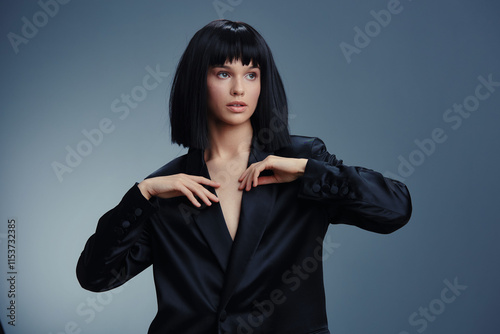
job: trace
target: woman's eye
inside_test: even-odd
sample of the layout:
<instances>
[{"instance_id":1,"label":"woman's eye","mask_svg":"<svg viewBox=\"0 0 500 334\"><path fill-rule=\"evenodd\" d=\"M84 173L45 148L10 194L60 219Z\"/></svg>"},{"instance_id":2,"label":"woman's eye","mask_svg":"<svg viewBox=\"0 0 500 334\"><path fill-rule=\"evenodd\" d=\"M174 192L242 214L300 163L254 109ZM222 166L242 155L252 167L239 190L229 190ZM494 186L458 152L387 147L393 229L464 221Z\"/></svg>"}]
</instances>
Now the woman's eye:
<instances>
[{"instance_id":1,"label":"woman's eye","mask_svg":"<svg viewBox=\"0 0 500 334\"><path fill-rule=\"evenodd\" d=\"M226 78L228 77L228 73L226 72L220 72L216 75L220 78Z\"/></svg>"},{"instance_id":2,"label":"woman's eye","mask_svg":"<svg viewBox=\"0 0 500 334\"><path fill-rule=\"evenodd\" d=\"M252 79L256 79L257 75L254 73L249 73L248 75L249 79L254 80Z\"/></svg>"}]
</instances>

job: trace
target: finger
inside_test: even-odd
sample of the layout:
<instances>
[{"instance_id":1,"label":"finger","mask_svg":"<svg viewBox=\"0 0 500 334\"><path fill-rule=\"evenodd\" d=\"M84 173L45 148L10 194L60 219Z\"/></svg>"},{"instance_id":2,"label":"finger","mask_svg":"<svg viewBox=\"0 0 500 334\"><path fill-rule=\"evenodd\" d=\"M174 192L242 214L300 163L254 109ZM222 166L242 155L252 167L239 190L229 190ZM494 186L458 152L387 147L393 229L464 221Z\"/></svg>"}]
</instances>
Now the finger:
<instances>
[{"instance_id":1,"label":"finger","mask_svg":"<svg viewBox=\"0 0 500 334\"><path fill-rule=\"evenodd\" d=\"M258 169L254 171L252 182L253 187L257 187L259 183L259 177L261 170Z\"/></svg>"},{"instance_id":2,"label":"finger","mask_svg":"<svg viewBox=\"0 0 500 334\"><path fill-rule=\"evenodd\" d=\"M192 190L191 190L196 197L208 206L211 206L212 203L211 202L208 198L206 194L204 194L202 190L196 189Z\"/></svg>"},{"instance_id":3,"label":"finger","mask_svg":"<svg viewBox=\"0 0 500 334\"><path fill-rule=\"evenodd\" d=\"M243 190L247 188L246 187L248 182L248 177L245 177L241 182L238 188L239 190Z\"/></svg>"},{"instance_id":4,"label":"finger","mask_svg":"<svg viewBox=\"0 0 500 334\"><path fill-rule=\"evenodd\" d=\"M256 187L259 185L259 177L261 172L267 168L266 163L265 165L264 163L259 166L258 166L254 172L253 179L253 186Z\"/></svg>"},{"instance_id":5,"label":"finger","mask_svg":"<svg viewBox=\"0 0 500 334\"><path fill-rule=\"evenodd\" d=\"M187 188L183 186L179 191L180 191L197 207L201 207L201 205L196 199L193 193Z\"/></svg>"},{"instance_id":6,"label":"finger","mask_svg":"<svg viewBox=\"0 0 500 334\"><path fill-rule=\"evenodd\" d=\"M252 186L253 178L253 176L255 172L255 170L253 170L252 173L251 173L247 176L246 183L246 191L247 191L251 190Z\"/></svg>"},{"instance_id":7,"label":"finger","mask_svg":"<svg viewBox=\"0 0 500 334\"><path fill-rule=\"evenodd\" d=\"M279 181L273 176L261 176L263 177L259 177L258 181L259 185L264 185L268 184L279 183Z\"/></svg>"},{"instance_id":8,"label":"finger","mask_svg":"<svg viewBox=\"0 0 500 334\"><path fill-rule=\"evenodd\" d=\"M197 189L200 189L203 193L210 201L217 202L219 201L219 199L216 194L213 193L209 190L200 184L196 184ZM213 181L211 182L215 182L216 187L220 187L220 183ZM211 206L211 203L210 204Z\"/></svg>"},{"instance_id":9,"label":"finger","mask_svg":"<svg viewBox=\"0 0 500 334\"><path fill-rule=\"evenodd\" d=\"M202 189L201 189L203 197L202 198L205 203L209 206L213 205L212 204L212 202L219 202L219 200L217 196L213 193L206 189L207 188L202 187Z\"/></svg>"},{"instance_id":10,"label":"finger","mask_svg":"<svg viewBox=\"0 0 500 334\"><path fill-rule=\"evenodd\" d=\"M238 187L239 190L241 190L245 189L246 185L246 176L243 176L243 175L237 180L241 183L240 184Z\"/></svg>"},{"instance_id":11,"label":"finger","mask_svg":"<svg viewBox=\"0 0 500 334\"><path fill-rule=\"evenodd\" d=\"M211 206L212 205L212 201L217 202L218 202L218 200L217 196L201 185L195 182L193 182L193 183L188 186L187 186L189 190L198 196L198 198L202 200L207 206Z\"/></svg>"},{"instance_id":12,"label":"finger","mask_svg":"<svg viewBox=\"0 0 500 334\"><path fill-rule=\"evenodd\" d=\"M238 181L240 181L241 182L248 174L252 168L253 166L253 164L247 168L241 175L238 179Z\"/></svg>"},{"instance_id":13,"label":"finger","mask_svg":"<svg viewBox=\"0 0 500 334\"><path fill-rule=\"evenodd\" d=\"M248 176L251 175L252 171L254 168L255 163L253 164L247 168L239 178L238 181L241 182L239 187L238 187L240 190L245 189L248 182Z\"/></svg>"},{"instance_id":14,"label":"finger","mask_svg":"<svg viewBox=\"0 0 500 334\"><path fill-rule=\"evenodd\" d=\"M211 192L206 189L205 190L206 192L208 197L209 197L211 201L215 202L219 202L219 199L216 194L215 194Z\"/></svg>"},{"instance_id":15,"label":"finger","mask_svg":"<svg viewBox=\"0 0 500 334\"><path fill-rule=\"evenodd\" d=\"M191 176L192 179L196 182L210 186L214 187L218 187L221 185L217 181L211 180L204 177L198 176Z\"/></svg>"}]
</instances>

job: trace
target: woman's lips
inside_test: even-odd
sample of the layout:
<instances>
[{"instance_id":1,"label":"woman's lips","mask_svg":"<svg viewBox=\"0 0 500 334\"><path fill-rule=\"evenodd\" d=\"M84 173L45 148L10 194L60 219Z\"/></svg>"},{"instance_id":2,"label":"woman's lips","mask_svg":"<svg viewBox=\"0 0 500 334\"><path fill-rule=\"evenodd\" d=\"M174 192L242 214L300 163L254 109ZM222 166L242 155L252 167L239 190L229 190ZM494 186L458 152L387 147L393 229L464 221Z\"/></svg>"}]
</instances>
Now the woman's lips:
<instances>
[{"instance_id":1,"label":"woman's lips","mask_svg":"<svg viewBox=\"0 0 500 334\"><path fill-rule=\"evenodd\" d=\"M247 107L246 103L245 103L242 101L234 101L232 102L227 104L227 107L232 111L236 113L240 113L245 111Z\"/></svg>"},{"instance_id":2,"label":"woman's lips","mask_svg":"<svg viewBox=\"0 0 500 334\"><path fill-rule=\"evenodd\" d=\"M240 113L245 111L247 107L245 104L245 106L241 106L227 105L227 108L236 113Z\"/></svg>"}]
</instances>

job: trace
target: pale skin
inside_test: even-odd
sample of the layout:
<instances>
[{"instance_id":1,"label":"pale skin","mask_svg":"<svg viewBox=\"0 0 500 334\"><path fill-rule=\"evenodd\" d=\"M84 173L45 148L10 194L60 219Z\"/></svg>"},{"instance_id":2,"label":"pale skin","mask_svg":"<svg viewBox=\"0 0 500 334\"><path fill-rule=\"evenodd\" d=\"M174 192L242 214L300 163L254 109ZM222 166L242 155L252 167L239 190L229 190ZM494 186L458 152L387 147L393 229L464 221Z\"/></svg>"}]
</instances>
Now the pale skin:
<instances>
[{"instance_id":1,"label":"pale skin","mask_svg":"<svg viewBox=\"0 0 500 334\"><path fill-rule=\"evenodd\" d=\"M253 131L250 119L256 108L260 92L260 69L249 64L244 66L240 60L231 63L227 61L223 66L209 68L207 73L209 146L204 152L205 161L210 175L210 179L200 176L184 174L184 173L147 179L137 185L146 199L156 196L162 198L170 198L180 196L186 196L194 206L200 207L202 202L209 206L219 201L230 236L234 240L238 226L243 191L249 191L254 187L269 184L291 182L304 174L307 159L287 158L271 155L259 162L254 163L247 167ZM273 176L259 176L263 170L273 170ZM231 107L236 101L246 105L242 107ZM216 194L212 193L203 186L209 186L215 188Z\"/></svg>"}]
</instances>

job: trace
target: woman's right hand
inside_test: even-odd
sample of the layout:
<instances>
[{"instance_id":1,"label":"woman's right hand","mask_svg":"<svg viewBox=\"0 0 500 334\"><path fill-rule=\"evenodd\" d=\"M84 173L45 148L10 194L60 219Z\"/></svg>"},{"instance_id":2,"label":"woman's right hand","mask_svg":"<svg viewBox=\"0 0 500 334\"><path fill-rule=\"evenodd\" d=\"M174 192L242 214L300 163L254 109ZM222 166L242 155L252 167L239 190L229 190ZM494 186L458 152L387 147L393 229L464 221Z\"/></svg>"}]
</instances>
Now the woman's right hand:
<instances>
[{"instance_id":1,"label":"woman's right hand","mask_svg":"<svg viewBox=\"0 0 500 334\"><path fill-rule=\"evenodd\" d=\"M179 174L151 178L142 181L138 186L144 197L149 200L151 197L156 196L162 198L170 198L184 195L197 207L201 206L195 196L202 200L208 207L214 202L218 202L218 197L203 186L204 185L210 186L216 188L221 184L201 176L197 176L181 173Z\"/></svg>"}]
</instances>

